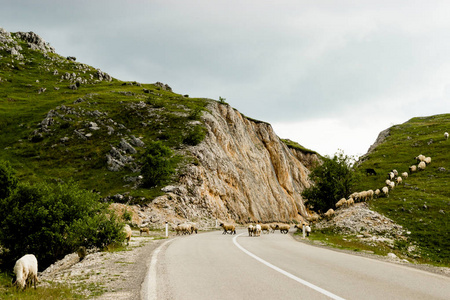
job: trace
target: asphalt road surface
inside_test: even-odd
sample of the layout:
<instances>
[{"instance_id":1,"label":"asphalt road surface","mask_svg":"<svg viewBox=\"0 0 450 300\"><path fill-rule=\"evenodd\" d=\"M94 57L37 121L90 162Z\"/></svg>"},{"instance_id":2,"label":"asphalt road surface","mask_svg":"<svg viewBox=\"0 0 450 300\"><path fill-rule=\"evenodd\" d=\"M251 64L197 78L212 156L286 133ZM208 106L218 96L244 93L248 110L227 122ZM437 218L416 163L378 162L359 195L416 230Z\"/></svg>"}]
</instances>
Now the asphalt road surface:
<instances>
[{"instance_id":1,"label":"asphalt road surface","mask_svg":"<svg viewBox=\"0 0 450 300\"><path fill-rule=\"evenodd\" d=\"M273 234L263 234L259 237L250 237L242 230L235 235L224 235L219 231L179 237L166 241L153 253L148 273L142 286L141 295L142 299L193 299L197 300L210 299L342 299L450 299L450 278L404 266L313 246L296 241L290 236L277 232Z\"/></svg>"}]
</instances>

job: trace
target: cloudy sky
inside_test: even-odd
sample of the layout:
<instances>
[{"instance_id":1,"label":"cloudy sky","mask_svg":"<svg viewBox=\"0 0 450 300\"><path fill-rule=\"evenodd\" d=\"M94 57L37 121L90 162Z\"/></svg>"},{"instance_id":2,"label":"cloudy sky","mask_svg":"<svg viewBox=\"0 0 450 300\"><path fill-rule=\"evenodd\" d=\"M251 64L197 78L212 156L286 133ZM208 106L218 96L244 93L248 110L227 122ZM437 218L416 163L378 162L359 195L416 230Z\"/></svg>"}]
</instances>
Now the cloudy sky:
<instances>
[{"instance_id":1,"label":"cloudy sky","mask_svg":"<svg viewBox=\"0 0 450 300\"><path fill-rule=\"evenodd\" d=\"M159 81L169 84L175 92L193 97L225 98L227 102L247 116L271 123L277 134L283 138L288 138L323 155L332 155L342 148L345 154L359 156L365 153L381 131L393 125L403 123L413 117L450 113L450 1L342 0L290 0L284 1L246 0L200 0L196 1L148 0L85 0L79 1L51 0L2 0L0 12L0 26L10 32L32 31L38 34L64 56L76 56L78 61L101 69L118 79L152 83Z\"/></svg>"}]
</instances>

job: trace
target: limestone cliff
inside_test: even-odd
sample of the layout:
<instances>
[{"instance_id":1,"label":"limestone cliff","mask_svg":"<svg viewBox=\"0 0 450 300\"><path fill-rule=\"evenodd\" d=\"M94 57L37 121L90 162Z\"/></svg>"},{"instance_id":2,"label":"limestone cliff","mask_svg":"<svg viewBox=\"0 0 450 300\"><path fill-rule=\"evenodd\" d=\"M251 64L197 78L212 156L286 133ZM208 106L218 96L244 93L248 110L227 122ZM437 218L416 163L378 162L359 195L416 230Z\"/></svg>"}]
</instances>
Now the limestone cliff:
<instances>
[{"instance_id":1,"label":"limestone cliff","mask_svg":"<svg viewBox=\"0 0 450 300\"><path fill-rule=\"evenodd\" d=\"M311 184L308 180L309 171L306 166L319 159L316 154L310 154L288 148L274 132L270 124L250 120L228 105L212 102L208 108L209 112L204 114L204 121L208 130L207 136L203 142L187 150L198 159L198 163L189 165L183 170L179 185L165 187L166 195L155 199L151 205L153 210L173 211L183 218L194 220L211 217L221 220L232 220L242 223L250 221L279 221L300 220L299 214L308 216L300 193Z\"/></svg>"}]
</instances>

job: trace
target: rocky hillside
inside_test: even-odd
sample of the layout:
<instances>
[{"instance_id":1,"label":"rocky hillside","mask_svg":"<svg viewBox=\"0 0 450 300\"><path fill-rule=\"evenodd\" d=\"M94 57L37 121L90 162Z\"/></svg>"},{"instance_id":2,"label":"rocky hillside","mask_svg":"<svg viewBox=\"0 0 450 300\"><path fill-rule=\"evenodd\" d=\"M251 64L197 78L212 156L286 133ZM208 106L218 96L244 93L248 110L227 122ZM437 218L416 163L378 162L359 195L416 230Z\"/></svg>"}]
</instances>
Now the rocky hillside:
<instances>
[{"instance_id":1,"label":"rocky hillside","mask_svg":"<svg viewBox=\"0 0 450 300\"><path fill-rule=\"evenodd\" d=\"M301 195L302 190L310 185L307 179L310 165L319 159L317 154L285 143L278 138L269 124L247 118L225 103L207 99L196 99L176 93L165 83L147 84L120 81L93 67L77 62L75 57L62 57L36 33L10 33L0 27L0 159L9 160L22 180L34 182L76 180L82 187L99 192L105 199L140 205L132 208L137 214L136 222L160 226L166 221L175 222L184 218L206 224L217 220L242 222L253 221L277 221L300 220L300 215L307 216ZM142 160L147 143L157 140L162 141L173 150L178 161L177 172L168 186L144 189L140 184ZM203 127L207 135L200 144L188 142L198 126Z\"/></svg>"}]
</instances>

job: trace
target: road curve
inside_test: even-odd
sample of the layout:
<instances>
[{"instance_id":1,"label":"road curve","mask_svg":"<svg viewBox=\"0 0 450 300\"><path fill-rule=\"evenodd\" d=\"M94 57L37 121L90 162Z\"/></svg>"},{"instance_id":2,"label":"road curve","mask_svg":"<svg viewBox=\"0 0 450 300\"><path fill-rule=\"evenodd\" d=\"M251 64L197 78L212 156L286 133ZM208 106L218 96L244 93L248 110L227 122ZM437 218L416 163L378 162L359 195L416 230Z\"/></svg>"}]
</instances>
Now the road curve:
<instances>
[{"instance_id":1,"label":"road curve","mask_svg":"<svg viewBox=\"0 0 450 300\"><path fill-rule=\"evenodd\" d=\"M450 278L399 265L313 246L295 241L291 236L278 233L272 234L263 234L259 237L250 237L243 231L238 231L238 235L222 235L220 230L196 235L184 236L169 240L161 245L153 254L147 276L142 287L141 295L142 299L197 299L332 299L449 299L450 291Z\"/></svg>"}]
</instances>

